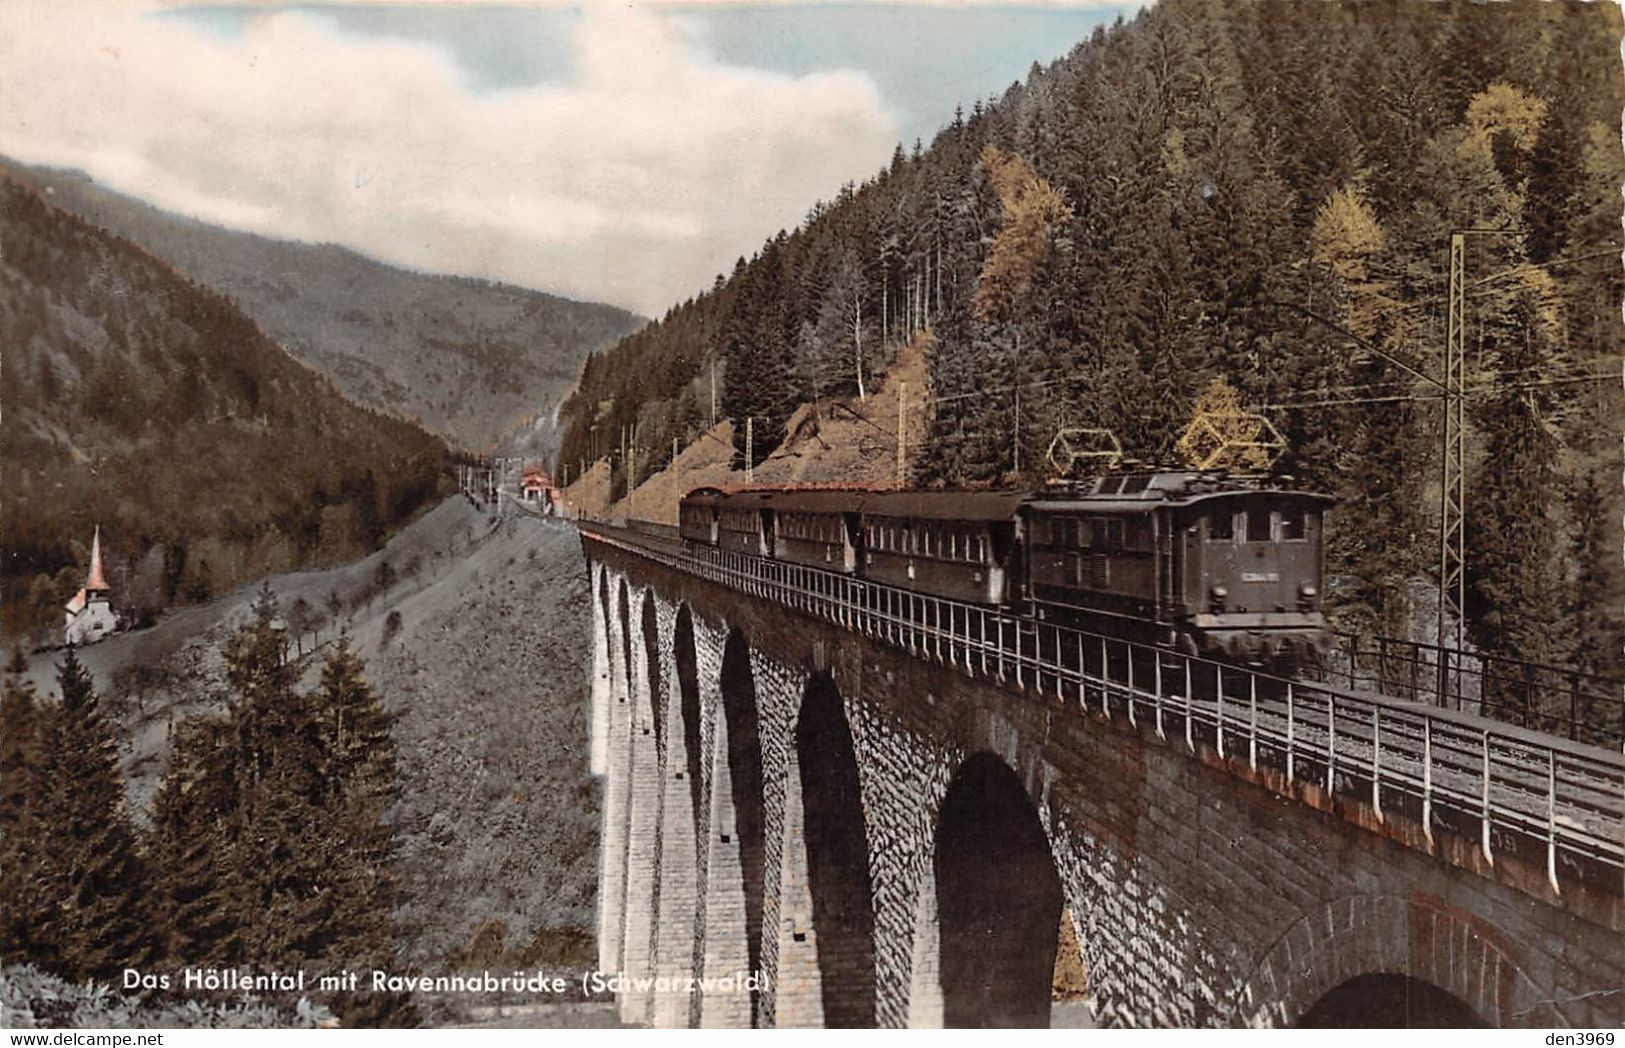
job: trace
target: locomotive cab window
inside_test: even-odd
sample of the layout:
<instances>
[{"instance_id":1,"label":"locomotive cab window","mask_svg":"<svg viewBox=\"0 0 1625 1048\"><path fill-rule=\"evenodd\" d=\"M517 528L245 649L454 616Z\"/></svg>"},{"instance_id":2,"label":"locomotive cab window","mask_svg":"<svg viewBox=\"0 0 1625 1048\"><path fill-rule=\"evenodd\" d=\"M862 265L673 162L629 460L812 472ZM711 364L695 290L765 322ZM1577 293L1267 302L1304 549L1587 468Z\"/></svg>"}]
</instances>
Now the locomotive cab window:
<instances>
[{"instance_id":1,"label":"locomotive cab window","mask_svg":"<svg viewBox=\"0 0 1625 1048\"><path fill-rule=\"evenodd\" d=\"M1281 511L1281 539L1285 541L1300 541L1306 539L1306 512L1300 508L1294 508Z\"/></svg>"},{"instance_id":2,"label":"locomotive cab window","mask_svg":"<svg viewBox=\"0 0 1625 1048\"><path fill-rule=\"evenodd\" d=\"M1210 541L1231 541L1234 536L1233 517L1230 513L1216 512L1208 517L1208 537Z\"/></svg>"},{"instance_id":3,"label":"locomotive cab window","mask_svg":"<svg viewBox=\"0 0 1625 1048\"><path fill-rule=\"evenodd\" d=\"M1271 513L1267 510L1254 510L1246 512L1246 542L1268 542L1271 538Z\"/></svg>"}]
</instances>

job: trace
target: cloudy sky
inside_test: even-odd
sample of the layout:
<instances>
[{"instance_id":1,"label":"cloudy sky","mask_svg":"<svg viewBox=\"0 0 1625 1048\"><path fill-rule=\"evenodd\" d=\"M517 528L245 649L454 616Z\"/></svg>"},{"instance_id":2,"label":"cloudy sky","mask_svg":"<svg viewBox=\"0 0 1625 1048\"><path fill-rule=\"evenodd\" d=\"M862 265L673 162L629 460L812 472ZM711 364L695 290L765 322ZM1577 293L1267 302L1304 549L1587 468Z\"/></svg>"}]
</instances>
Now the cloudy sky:
<instances>
[{"instance_id":1,"label":"cloudy sky","mask_svg":"<svg viewBox=\"0 0 1625 1048\"><path fill-rule=\"evenodd\" d=\"M875 173L898 141L929 140L960 102L993 95L1131 7L1088 0L1046 4L564 4L385 3L207 6L147 0L0 0L0 153L30 163L78 168L118 190L207 221L281 237L337 242L395 264L502 280L656 314L689 295L843 184Z\"/></svg>"}]
</instances>

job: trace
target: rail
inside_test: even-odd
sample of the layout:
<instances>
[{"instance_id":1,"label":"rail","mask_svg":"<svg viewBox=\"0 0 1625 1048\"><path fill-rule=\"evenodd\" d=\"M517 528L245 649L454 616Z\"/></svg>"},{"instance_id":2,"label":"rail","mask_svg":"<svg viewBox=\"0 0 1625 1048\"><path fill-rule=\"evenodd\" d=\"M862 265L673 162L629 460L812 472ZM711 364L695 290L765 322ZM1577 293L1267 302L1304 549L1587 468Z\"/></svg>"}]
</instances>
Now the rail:
<instances>
[{"instance_id":1,"label":"rail","mask_svg":"<svg viewBox=\"0 0 1625 1048\"><path fill-rule=\"evenodd\" d=\"M1625 682L1555 666L1459 650L1430 643L1338 631L1334 650L1311 674L1322 681L1343 682L1351 688L1371 688L1392 696L1480 714L1523 727L1565 736L1572 740L1615 748L1625 743ZM1441 657L1445 662L1445 674L1438 673Z\"/></svg>"},{"instance_id":2,"label":"rail","mask_svg":"<svg viewBox=\"0 0 1625 1048\"><path fill-rule=\"evenodd\" d=\"M675 542L671 539L582 520L583 534L671 568L777 603L961 671L1031 689L1181 741L1194 752L1200 743L1257 768L1270 767L1290 780L1363 801L1378 816L1403 810L1417 818L1429 839L1441 826L1477 839L1486 859L1523 838L1543 847L1547 878L1559 890L1559 873L1591 862L1625 875L1625 755L1464 713L1329 684L1294 681L1159 648L1012 615L980 605L921 594L820 568ZM1625 894L1625 883L1615 879L1610 889Z\"/></svg>"}]
</instances>

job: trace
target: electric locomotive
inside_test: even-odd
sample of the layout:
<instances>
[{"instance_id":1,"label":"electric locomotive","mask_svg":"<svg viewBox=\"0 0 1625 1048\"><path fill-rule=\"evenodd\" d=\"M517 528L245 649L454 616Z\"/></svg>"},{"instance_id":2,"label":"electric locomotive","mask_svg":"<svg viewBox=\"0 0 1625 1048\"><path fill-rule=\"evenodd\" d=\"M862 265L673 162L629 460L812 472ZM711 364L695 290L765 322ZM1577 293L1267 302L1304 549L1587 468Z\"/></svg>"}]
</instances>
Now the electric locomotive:
<instances>
[{"instance_id":1,"label":"electric locomotive","mask_svg":"<svg viewBox=\"0 0 1625 1048\"><path fill-rule=\"evenodd\" d=\"M1237 662L1299 662L1325 650L1330 639L1321 601L1324 584L1323 514L1330 498L1274 487L1260 479L1210 473L1157 472L1109 475L1037 493L1023 504L1028 536L1025 570L1026 595L1037 617L1199 654L1221 655Z\"/></svg>"}]
</instances>

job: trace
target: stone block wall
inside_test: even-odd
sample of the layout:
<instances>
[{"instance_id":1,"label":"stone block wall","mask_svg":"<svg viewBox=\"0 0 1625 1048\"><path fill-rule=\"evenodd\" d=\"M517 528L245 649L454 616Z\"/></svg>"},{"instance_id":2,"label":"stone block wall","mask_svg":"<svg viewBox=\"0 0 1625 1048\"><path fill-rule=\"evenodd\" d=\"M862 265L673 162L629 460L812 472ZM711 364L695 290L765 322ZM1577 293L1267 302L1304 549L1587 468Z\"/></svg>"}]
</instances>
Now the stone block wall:
<instances>
[{"instance_id":1,"label":"stone block wall","mask_svg":"<svg viewBox=\"0 0 1625 1048\"><path fill-rule=\"evenodd\" d=\"M607 969L702 981L695 989L623 996L623 1018L665 1026L815 1025L852 1014L851 997L872 992L873 1022L884 1027L940 1025L954 1004L944 997L936 865L939 811L969 758L990 753L1018 781L1047 840L1100 1024L1130 1026L1288 1025L1349 979L1376 973L1406 975L1444 991L1486 1023L1517 1026L1616 1025L1625 1020L1625 926L1616 903L1540 893L1539 880L1454 863L1448 841L1430 851L1366 813L1311 802L1200 746L1063 697L977 677L586 540L594 565L594 738L604 723L606 788L599 954ZM852 973L849 944L837 958L815 914L843 912L851 900L820 898L815 858L826 842L809 820L806 755L797 752L798 723L810 680L823 674L834 684L855 757L872 927L872 973ZM699 724L686 731L679 696L676 621L691 618ZM729 640L748 646L748 692L723 680ZM765 980L760 989L703 981L747 971L753 954ZM740 828L759 823L760 870L751 878ZM638 628L644 597L654 600L656 635L652 649ZM620 629L619 585L626 579L631 631ZM744 761L740 730L755 731L754 770ZM760 795L740 789L739 772L760 777ZM650 688L650 659L658 666L659 695ZM760 809L742 820L736 798Z\"/></svg>"}]
</instances>

